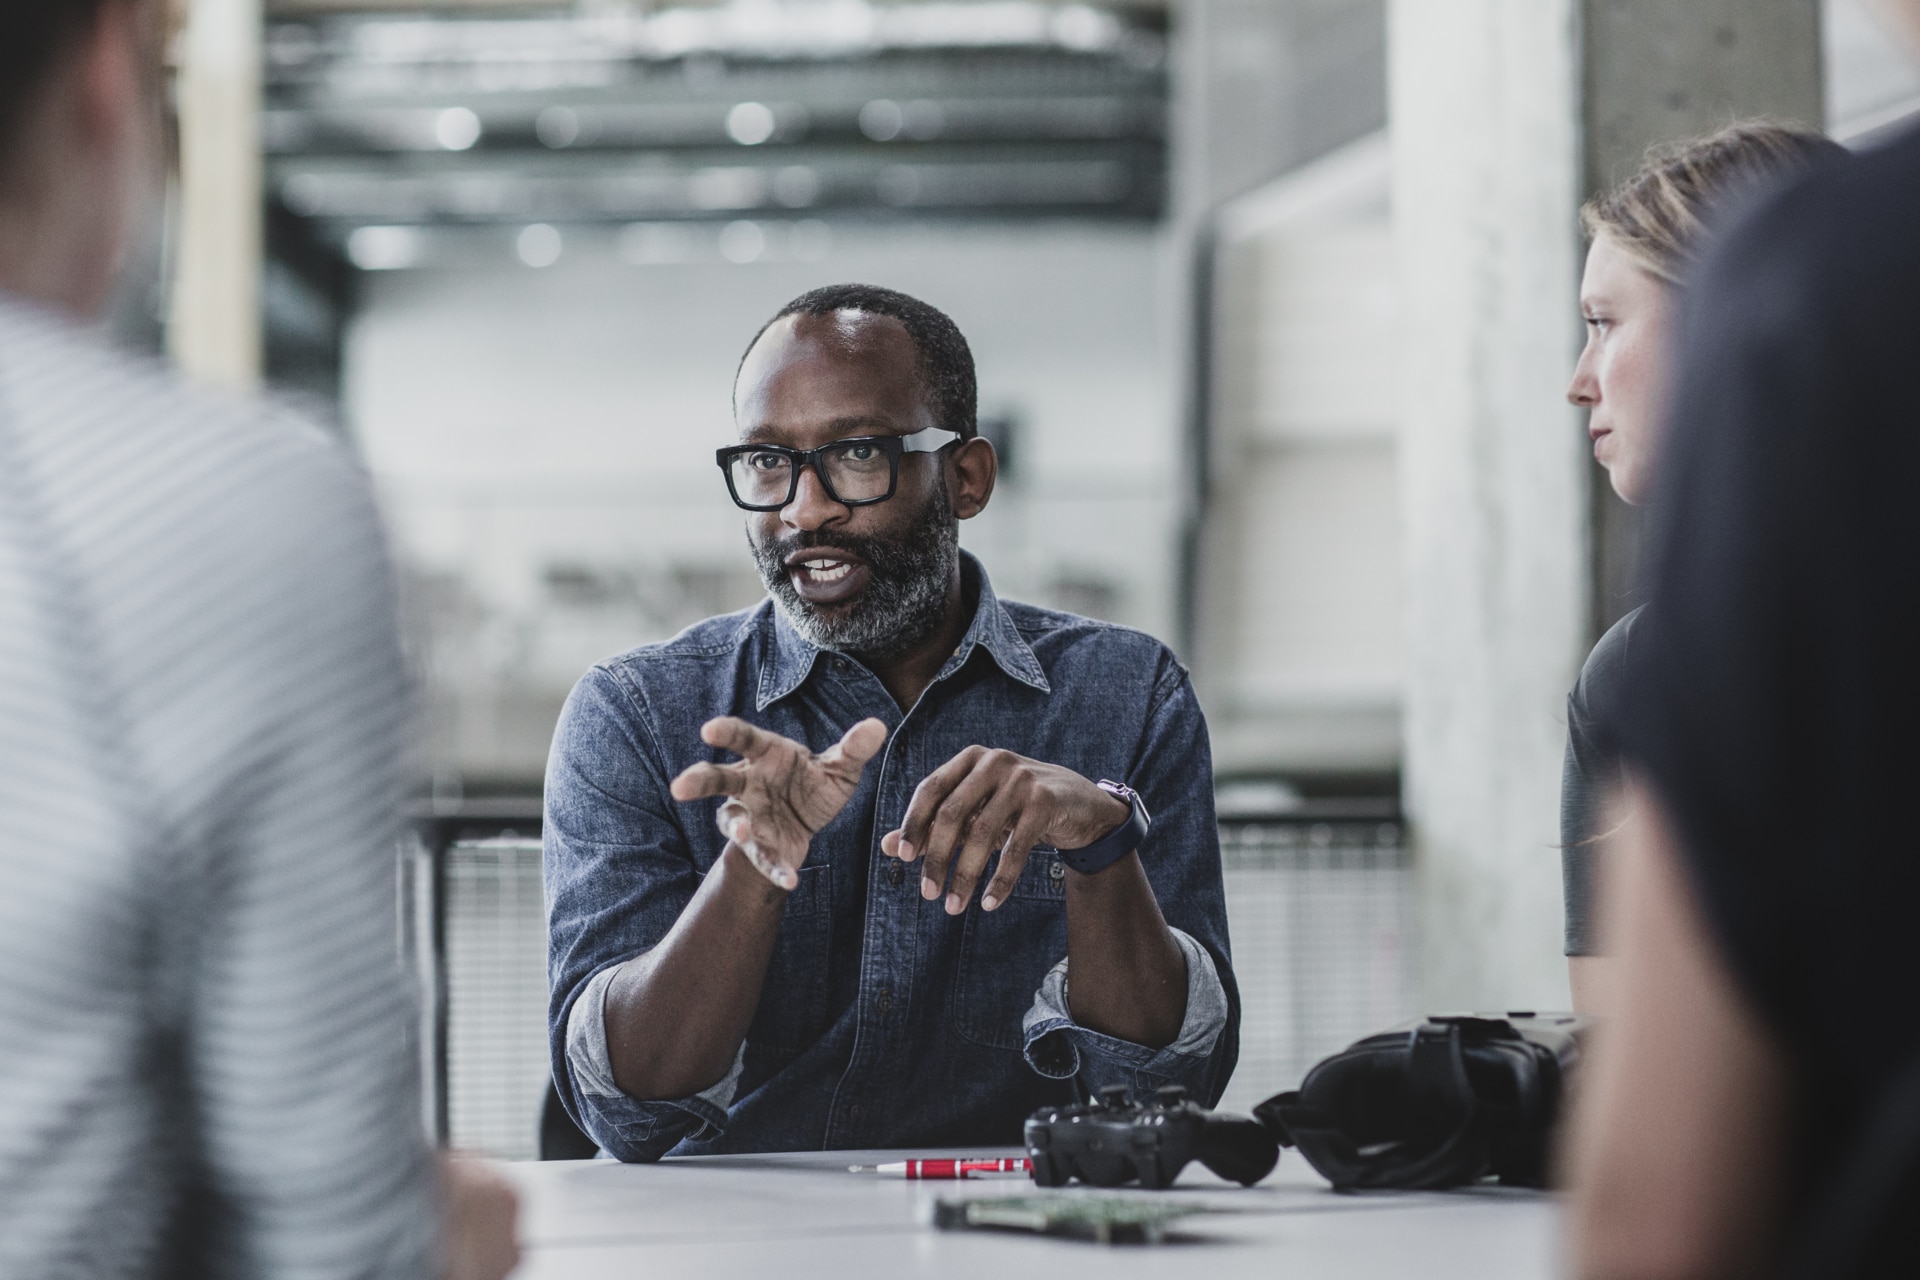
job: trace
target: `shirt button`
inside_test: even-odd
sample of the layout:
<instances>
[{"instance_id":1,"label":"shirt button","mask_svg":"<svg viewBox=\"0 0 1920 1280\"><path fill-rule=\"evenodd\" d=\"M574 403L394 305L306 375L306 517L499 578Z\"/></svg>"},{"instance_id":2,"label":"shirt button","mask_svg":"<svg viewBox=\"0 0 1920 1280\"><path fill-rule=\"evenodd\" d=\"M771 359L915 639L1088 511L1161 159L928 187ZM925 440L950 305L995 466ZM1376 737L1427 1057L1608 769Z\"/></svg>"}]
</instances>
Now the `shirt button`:
<instances>
[{"instance_id":1,"label":"shirt button","mask_svg":"<svg viewBox=\"0 0 1920 1280\"><path fill-rule=\"evenodd\" d=\"M1049 864L1048 876L1055 881L1062 881L1065 877L1067 868L1064 862L1056 859Z\"/></svg>"},{"instance_id":2,"label":"shirt button","mask_svg":"<svg viewBox=\"0 0 1920 1280\"><path fill-rule=\"evenodd\" d=\"M890 988L882 988L878 995L877 1005L882 1014L890 1013L893 1003L893 996Z\"/></svg>"},{"instance_id":3,"label":"shirt button","mask_svg":"<svg viewBox=\"0 0 1920 1280\"><path fill-rule=\"evenodd\" d=\"M898 888L902 883L904 878L904 867L902 863L895 861L890 864L888 872L888 878L891 885Z\"/></svg>"}]
</instances>

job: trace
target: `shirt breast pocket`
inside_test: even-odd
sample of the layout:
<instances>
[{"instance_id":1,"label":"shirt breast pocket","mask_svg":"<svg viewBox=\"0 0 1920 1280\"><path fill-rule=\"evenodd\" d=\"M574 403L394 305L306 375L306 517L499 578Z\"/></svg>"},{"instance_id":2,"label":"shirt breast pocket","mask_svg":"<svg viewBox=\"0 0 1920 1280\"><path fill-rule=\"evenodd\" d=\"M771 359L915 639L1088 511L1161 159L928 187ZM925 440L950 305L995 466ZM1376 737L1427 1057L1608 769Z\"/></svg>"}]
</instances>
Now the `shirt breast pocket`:
<instances>
[{"instance_id":1,"label":"shirt breast pocket","mask_svg":"<svg viewBox=\"0 0 1920 1280\"><path fill-rule=\"evenodd\" d=\"M1034 849L1006 901L992 913L982 911L977 894L964 919L953 1002L954 1026L965 1039L981 1045L1019 1051L1023 1046L1022 1022L1047 971L1066 955L1065 876L1067 868L1054 849L1043 847ZM980 883L987 884L994 869L990 866Z\"/></svg>"},{"instance_id":2,"label":"shirt breast pocket","mask_svg":"<svg viewBox=\"0 0 1920 1280\"><path fill-rule=\"evenodd\" d=\"M831 865L799 868L797 885L789 893L758 1006L746 1038L749 1052L765 1051L780 1057L796 1056L824 1031L828 1017L831 907Z\"/></svg>"}]
</instances>

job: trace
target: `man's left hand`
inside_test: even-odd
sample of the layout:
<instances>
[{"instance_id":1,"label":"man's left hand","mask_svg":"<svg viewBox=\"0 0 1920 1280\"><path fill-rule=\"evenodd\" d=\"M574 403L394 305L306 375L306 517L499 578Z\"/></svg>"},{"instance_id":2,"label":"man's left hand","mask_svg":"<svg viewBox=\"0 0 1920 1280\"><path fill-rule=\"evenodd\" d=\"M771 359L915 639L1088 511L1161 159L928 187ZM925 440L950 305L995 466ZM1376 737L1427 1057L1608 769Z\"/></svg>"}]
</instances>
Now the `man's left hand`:
<instances>
[{"instance_id":1,"label":"man's left hand","mask_svg":"<svg viewBox=\"0 0 1920 1280\"><path fill-rule=\"evenodd\" d=\"M999 864L983 895L982 908L991 912L1006 899L1036 844L1071 849L1089 845L1119 827L1129 816L1128 805L1073 771L1001 750L972 745L930 775L917 787L900 829L883 836L882 852L910 863L922 859L922 897L935 900L946 889L945 909L951 916L963 913L993 851L1000 850Z\"/></svg>"}]
</instances>

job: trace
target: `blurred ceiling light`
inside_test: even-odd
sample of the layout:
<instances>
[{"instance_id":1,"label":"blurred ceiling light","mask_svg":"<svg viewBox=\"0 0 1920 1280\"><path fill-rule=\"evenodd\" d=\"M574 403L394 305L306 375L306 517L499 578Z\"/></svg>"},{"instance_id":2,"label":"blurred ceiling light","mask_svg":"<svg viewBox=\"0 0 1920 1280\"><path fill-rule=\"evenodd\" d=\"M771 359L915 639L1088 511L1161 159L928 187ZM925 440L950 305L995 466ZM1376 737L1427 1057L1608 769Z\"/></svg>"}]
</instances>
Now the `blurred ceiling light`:
<instances>
[{"instance_id":1,"label":"blurred ceiling light","mask_svg":"<svg viewBox=\"0 0 1920 1280\"><path fill-rule=\"evenodd\" d=\"M516 241L516 251L521 261L529 267L542 268L551 266L560 259L564 246L562 235L558 229L548 224L538 223L527 226L521 230Z\"/></svg>"},{"instance_id":2,"label":"blurred ceiling light","mask_svg":"<svg viewBox=\"0 0 1920 1280\"><path fill-rule=\"evenodd\" d=\"M347 257L356 268L367 271L399 270L414 266L420 258L420 232L413 227L377 225L357 228L348 237L346 248Z\"/></svg>"},{"instance_id":3,"label":"blurred ceiling light","mask_svg":"<svg viewBox=\"0 0 1920 1280\"><path fill-rule=\"evenodd\" d=\"M796 165L781 168L773 177L772 192L775 200L786 208L804 208L811 205L818 199L821 189L821 180L817 171L810 166Z\"/></svg>"},{"instance_id":4,"label":"blurred ceiling light","mask_svg":"<svg viewBox=\"0 0 1920 1280\"><path fill-rule=\"evenodd\" d=\"M465 151L474 146L481 136L482 128L480 120L476 113L465 107L454 107L440 111L434 124L434 135L440 146L449 151Z\"/></svg>"},{"instance_id":5,"label":"blurred ceiling light","mask_svg":"<svg viewBox=\"0 0 1920 1280\"><path fill-rule=\"evenodd\" d=\"M1062 46L1072 49L1091 52L1110 47L1118 41L1122 33L1119 21L1113 14L1100 11L1084 4L1072 4L1064 7L1053 16L1051 27L1053 37Z\"/></svg>"},{"instance_id":6,"label":"blurred ceiling light","mask_svg":"<svg viewBox=\"0 0 1920 1280\"><path fill-rule=\"evenodd\" d=\"M749 220L739 220L727 224L720 232L718 242L721 255L729 261L739 264L746 264L756 261L762 257L767 247L767 238L765 232L759 224Z\"/></svg>"},{"instance_id":7,"label":"blurred ceiling light","mask_svg":"<svg viewBox=\"0 0 1920 1280\"><path fill-rule=\"evenodd\" d=\"M563 149L573 144L579 137L581 130L580 118L572 108L561 105L553 105L541 110L535 120L535 134L542 144L553 149Z\"/></svg>"},{"instance_id":8,"label":"blurred ceiling light","mask_svg":"<svg viewBox=\"0 0 1920 1280\"><path fill-rule=\"evenodd\" d=\"M739 145L751 146L763 143L772 137L777 126L774 112L767 106L759 102L748 101L736 104L728 112L725 123L728 136Z\"/></svg>"},{"instance_id":9,"label":"blurred ceiling light","mask_svg":"<svg viewBox=\"0 0 1920 1280\"><path fill-rule=\"evenodd\" d=\"M862 133L871 140L882 142L893 141L902 131L905 124L905 114L899 104L889 99L876 99L866 103L858 112L858 125Z\"/></svg>"},{"instance_id":10,"label":"blurred ceiling light","mask_svg":"<svg viewBox=\"0 0 1920 1280\"><path fill-rule=\"evenodd\" d=\"M632 58L671 59L706 53L780 57L842 56L895 48L1061 47L1083 53L1115 48L1128 38L1127 24L1115 14L1087 4L1058 5L1027 0L940 0L911 4L874 4L864 0L733 0L715 5L662 7L649 12L618 4L590 7L573 17L517 17L512 19L376 16L356 24L350 53L360 64L488 64L517 67L529 72L620 62ZM320 43L294 32L274 38L268 57L277 65L298 65L327 56Z\"/></svg>"}]
</instances>

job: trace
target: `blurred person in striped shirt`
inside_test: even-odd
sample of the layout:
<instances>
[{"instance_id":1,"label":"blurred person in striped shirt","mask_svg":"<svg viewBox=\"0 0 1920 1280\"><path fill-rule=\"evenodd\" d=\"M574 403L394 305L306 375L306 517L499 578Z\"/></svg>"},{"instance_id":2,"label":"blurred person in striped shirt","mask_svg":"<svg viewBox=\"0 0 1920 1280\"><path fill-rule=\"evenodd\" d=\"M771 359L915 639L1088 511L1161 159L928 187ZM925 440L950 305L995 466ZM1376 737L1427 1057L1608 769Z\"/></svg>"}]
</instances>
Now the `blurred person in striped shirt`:
<instances>
[{"instance_id":1,"label":"blurred person in striped shirt","mask_svg":"<svg viewBox=\"0 0 1920 1280\"><path fill-rule=\"evenodd\" d=\"M468 1161L437 1166L420 1122L410 1002L396 954L393 861L407 698L381 538L365 480L324 435L243 401L189 391L156 366L108 351L85 324L107 304L126 242L158 172L162 0L0 0L0 1277L445 1275L497 1280L515 1265L513 1194L498 1174Z\"/></svg>"}]
</instances>

